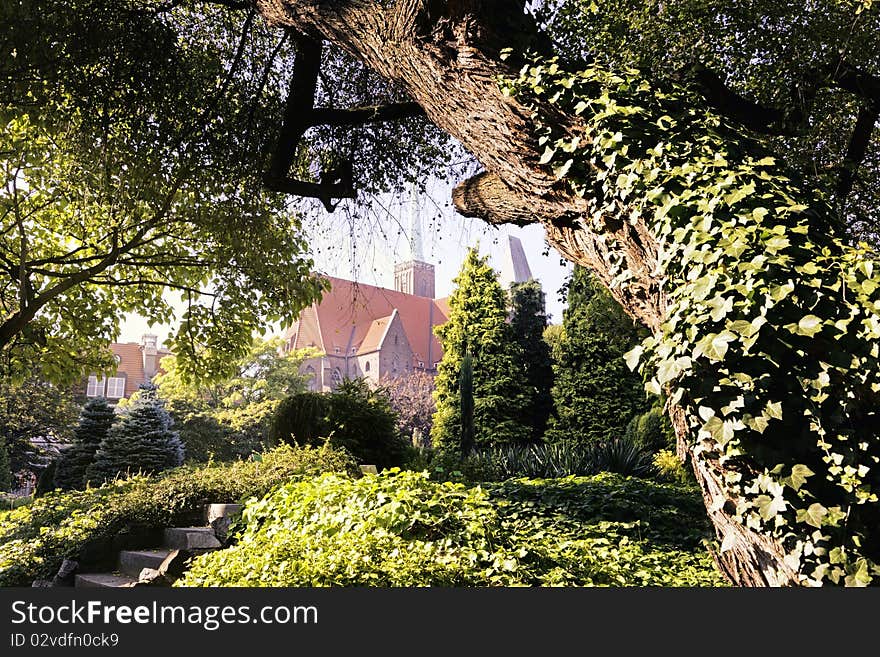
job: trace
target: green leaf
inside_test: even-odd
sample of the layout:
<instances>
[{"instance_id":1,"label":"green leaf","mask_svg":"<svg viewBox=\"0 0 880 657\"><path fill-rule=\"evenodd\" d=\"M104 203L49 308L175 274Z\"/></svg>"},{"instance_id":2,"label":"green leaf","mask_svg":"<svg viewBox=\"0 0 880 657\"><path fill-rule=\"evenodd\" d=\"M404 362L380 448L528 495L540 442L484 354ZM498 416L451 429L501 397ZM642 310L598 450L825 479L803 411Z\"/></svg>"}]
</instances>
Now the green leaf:
<instances>
[{"instance_id":1,"label":"green leaf","mask_svg":"<svg viewBox=\"0 0 880 657\"><path fill-rule=\"evenodd\" d=\"M823 320L814 315L806 315L798 321L796 333L812 337L817 333L821 331Z\"/></svg>"},{"instance_id":2,"label":"green leaf","mask_svg":"<svg viewBox=\"0 0 880 657\"><path fill-rule=\"evenodd\" d=\"M550 162L555 154L555 150L549 146L547 146L544 152L539 160L539 164L546 164Z\"/></svg>"},{"instance_id":3,"label":"green leaf","mask_svg":"<svg viewBox=\"0 0 880 657\"><path fill-rule=\"evenodd\" d=\"M768 402L765 409L764 414L769 417L781 420L783 416L782 413L782 402Z\"/></svg>"},{"instance_id":4,"label":"green leaf","mask_svg":"<svg viewBox=\"0 0 880 657\"><path fill-rule=\"evenodd\" d=\"M801 464L797 464L792 468L792 472L789 480L791 487L795 490L799 490L801 486L805 483L807 478L816 474L805 465Z\"/></svg>"},{"instance_id":5,"label":"green leaf","mask_svg":"<svg viewBox=\"0 0 880 657\"><path fill-rule=\"evenodd\" d=\"M565 163L558 167L553 168L554 175L556 179L560 179L564 178L570 169L573 163L573 159L568 159Z\"/></svg>"},{"instance_id":6,"label":"green leaf","mask_svg":"<svg viewBox=\"0 0 880 657\"><path fill-rule=\"evenodd\" d=\"M821 528L823 519L827 514L827 509L821 504L817 502L810 505L806 510L802 509L798 510L797 513L796 518L798 522L804 522L809 525L817 528Z\"/></svg>"},{"instance_id":7,"label":"green leaf","mask_svg":"<svg viewBox=\"0 0 880 657\"><path fill-rule=\"evenodd\" d=\"M786 509L787 505L786 501L780 496L759 495L755 500L755 504L762 519L766 521L771 519Z\"/></svg>"},{"instance_id":8,"label":"green leaf","mask_svg":"<svg viewBox=\"0 0 880 657\"><path fill-rule=\"evenodd\" d=\"M644 351L642 345L638 345L624 354L625 361L628 367L631 371L635 371L638 366L639 361Z\"/></svg>"},{"instance_id":9,"label":"green leaf","mask_svg":"<svg viewBox=\"0 0 880 657\"><path fill-rule=\"evenodd\" d=\"M728 350L729 343L737 340L737 336L730 331L726 330L718 334L710 334L706 336L697 344L695 358L701 353L706 355L711 361L719 361L723 360Z\"/></svg>"}]
</instances>

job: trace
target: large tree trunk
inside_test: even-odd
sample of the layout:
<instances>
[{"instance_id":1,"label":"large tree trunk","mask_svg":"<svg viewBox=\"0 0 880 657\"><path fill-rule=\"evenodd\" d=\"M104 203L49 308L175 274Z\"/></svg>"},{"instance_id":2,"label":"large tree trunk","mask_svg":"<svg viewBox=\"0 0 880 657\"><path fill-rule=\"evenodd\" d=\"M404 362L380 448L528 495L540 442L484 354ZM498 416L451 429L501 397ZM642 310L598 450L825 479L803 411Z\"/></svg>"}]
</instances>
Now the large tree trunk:
<instances>
[{"instance_id":1,"label":"large tree trunk","mask_svg":"<svg viewBox=\"0 0 880 657\"><path fill-rule=\"evenodd\" d=\"M487 171L459 185L454 194L454 203L460 213L496 223L542 223L548 239L565 257L595 271L626 311L659 336L667 316L669 283L658 259L661 242L645 217L633 212L634 203L622 204L618 213L595 214L589 195L574 194L564 180L557 180L550 168L539 164L543 150L536 133L535 115L553 124L556 136L584 134L584 119L540 99L530 104L502 91L498 76L517 77L522 60L506 61L500 56L502 48L541 48L539 36L515 2L467 0L443 2L401 0L391 3L374 0L256 0L258 9L267 20L331 42L359 58L384 78L395 82L423 107L428 118L460 141L482 164ZM732 583L753 586L795 585L806 578L789 557L796 537L785 546L779 535L743 522L725 476L732 471L728 462L707 450L705 436L699 436L698 402L684 394L679 405L670 408L682 455L689 452L710 516L723 547L715 552L716 562ZM819 213L811 218L811 228L835 233L833 217ZM746 462L737 464L737 472L761 473L764 464L751 466ZM630 273L625 286L613 284L621 267ZM785 428L797 442L806 430L788 424ZM812 530L805 525L797 530L806 535Z\"/></svg>"}]
</instances>

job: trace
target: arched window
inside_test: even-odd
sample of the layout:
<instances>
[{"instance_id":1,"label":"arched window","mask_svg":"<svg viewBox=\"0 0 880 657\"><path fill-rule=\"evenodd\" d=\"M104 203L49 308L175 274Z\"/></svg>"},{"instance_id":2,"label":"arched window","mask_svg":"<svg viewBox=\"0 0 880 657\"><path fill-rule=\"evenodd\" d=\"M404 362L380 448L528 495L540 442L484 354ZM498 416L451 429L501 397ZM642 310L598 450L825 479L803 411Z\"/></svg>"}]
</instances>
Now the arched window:
<instances>
[{"instance_id":1,"label":"arched window","mask_svg":"<svg viewBox=\"0 0 880 657\"><path fill-rule=\"evenodd\" d=\"M333 370L331 377L332 382L333 380L334 386L342 382L342 377L340 369L338 367Z\"/></svg>"},{"instance_id":2,"label":"arched window","mask_svg":"<svg viewBox=\"0 0 880 657\"><path fill-rule=\"evenodd\" d=\"M364 369L367 372L369 372L371 367L370 362L371 361L366 361Z\"/></svg>"},{"instance_id":3,"label":"arched window","mask_svg":"<svg viewBox=\"0 0 880 657\"><path fill-rule=\"evenodd\" d=\"M392 365L391 369L392 373L396 373L398 371L399 367L399 358L397 354L392 355Z\"/></svg>"},{"instance_id":4,"label":"arched window","mask_svg":"<svg viewBox=\"0 0 880 657\"><path fill-rule=\"evenodd\" d=\"M307 380L307 385L310 390L315 390L318 386L316 372L315 368L311 365L306 367L304 373Z\"/></svg>"}]
</instances>

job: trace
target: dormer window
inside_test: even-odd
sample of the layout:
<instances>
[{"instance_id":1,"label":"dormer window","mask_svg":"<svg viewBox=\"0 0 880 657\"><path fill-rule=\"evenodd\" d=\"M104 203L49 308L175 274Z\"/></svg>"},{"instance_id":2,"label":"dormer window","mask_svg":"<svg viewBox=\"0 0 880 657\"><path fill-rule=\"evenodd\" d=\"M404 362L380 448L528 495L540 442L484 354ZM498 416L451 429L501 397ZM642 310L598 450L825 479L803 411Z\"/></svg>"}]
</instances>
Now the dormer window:
<instances>
[{"instance_id":1,"label":"dormer window","mask_svg":"<svg viewBox=\"0 0 880 657\"><path fill-rule=\"evenodd\" d=\"M106 397L109 399L119 399L125 396L125 377L110 377L107 381L107 388Z\"/></svg>"},{"instance_id":2,"label":"dormer window","mask_svg":"<svg viewBox=\"0 0 880 657\"><path fill-rule=\"evenodd\" d=\"M88 380L87 389L86 393L87 397L97 397L104 396L104 387L105 381L103 377L99 378L95 375L89 375Z\"/></svg>"}]
</instances>

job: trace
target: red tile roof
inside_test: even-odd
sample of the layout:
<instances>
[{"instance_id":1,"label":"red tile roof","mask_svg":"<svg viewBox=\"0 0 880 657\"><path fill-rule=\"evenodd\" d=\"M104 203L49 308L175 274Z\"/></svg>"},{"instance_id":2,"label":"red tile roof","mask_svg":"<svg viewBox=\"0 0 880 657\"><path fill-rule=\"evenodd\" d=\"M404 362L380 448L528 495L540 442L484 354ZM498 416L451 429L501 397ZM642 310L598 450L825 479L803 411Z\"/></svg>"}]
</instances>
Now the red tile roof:
<instances>
[{"instance_id":1,"label":"red tile roof","mask_svg":"<svg viewBox=\"0 0 880 657\"><path fill-rule=\"evenodd\" d=\"M390 319L392 312L397 309L415 360L424 362L429 368L442 357L442 349L431 328L448 321L449 309L447 299L432 299L334 277L327 277L331 284L331 289L325 293L321 301L301 313L300 318L286 333L286 339L295 338L290 346L294 349L316 347L328 354L349 353L352 348L362 351L373 342L379 326L377 322Z\"/></svg>"},{"instance_id":2,"label":"red tile roof","mask_svg":"<svg viewBox=\"0 0 880 657\"><path fill-rule=\"evenodd\" d=\"M125 376L126 380L124 397L128 397L136 391L140 385L148 381L145 375L143 364L142 345L138 343L112 343L109 348L119 359L116 374L111 376ZM168 350L160 347L157 351L157 366L160 359L172 353Z\"/></svg>"}]
</instances>

